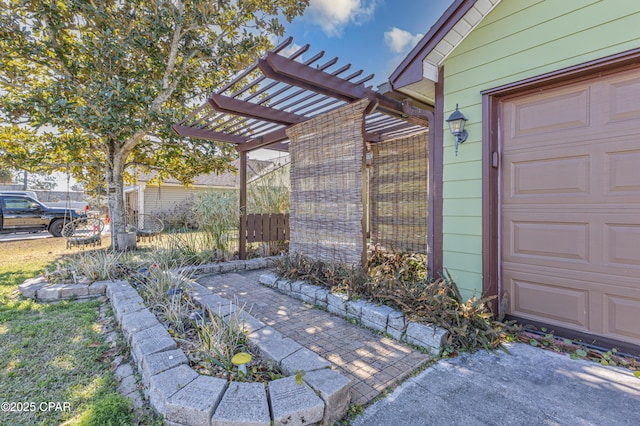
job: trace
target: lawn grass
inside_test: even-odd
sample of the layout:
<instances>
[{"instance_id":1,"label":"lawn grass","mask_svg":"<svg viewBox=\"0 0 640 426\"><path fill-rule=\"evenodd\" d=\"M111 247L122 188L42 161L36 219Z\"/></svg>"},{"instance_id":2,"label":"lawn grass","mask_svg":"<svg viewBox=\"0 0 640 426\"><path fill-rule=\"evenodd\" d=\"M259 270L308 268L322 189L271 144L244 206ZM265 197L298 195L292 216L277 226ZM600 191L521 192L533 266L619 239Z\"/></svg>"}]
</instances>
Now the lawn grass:
<instances>
[{"instance_id":1,"label":"lawn grass","mask_svg":"<svg viewBox=\"0 0 640 426\"><path fill-rule=\"evenodd\" d=\"M4 404L0 414L0 425L16 425L98 424L127 425L138 423L132 417L129 402L117 393L115 379L111 369L108 348L99 321L99 301L63 301L49 304L39 303L24 298L17 292L17 286L26 279L38 275L45 267L71 252L65 249L65 242L62 237L14 242L0 242L0 403L17 403L13 408L23 408L24 412L6 411ZM51 407L50 402L60 404Z\"/></svg>"}]
</instances>

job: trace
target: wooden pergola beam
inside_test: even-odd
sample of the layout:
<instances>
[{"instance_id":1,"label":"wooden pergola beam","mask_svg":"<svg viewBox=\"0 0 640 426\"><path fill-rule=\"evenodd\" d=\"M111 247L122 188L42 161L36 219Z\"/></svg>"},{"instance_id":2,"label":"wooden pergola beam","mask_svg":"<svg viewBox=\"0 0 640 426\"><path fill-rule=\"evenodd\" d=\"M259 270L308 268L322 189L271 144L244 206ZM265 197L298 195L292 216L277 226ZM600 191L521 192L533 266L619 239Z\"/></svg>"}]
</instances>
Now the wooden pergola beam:
<instances>
[{"instance_id":1,"label":"wooden pergola beam","mask_svg":"<svg viewBox=\"0 0 640 426\"><path fill-rule=\"evenodd\" d=\"M291 60L277 54L269 52L266 57L258 62L258 66L265 75L269 72L273 75L269 78L278 80L287 79L291 84L349 102L366 98L378 103L379 107L407 119L406 112L403 107L402 102L389 98L363 86ZM420 116L414 116L414 120L418 124L428 126L427 122Z\"/></svg>"},{"instance_id":2,"label":"wooden pergola beam","mask_svg":"<svg viewBox=\"0 0 640 426\"><path fill-rule=\"evenodd\" d=\"M259 149L263 148L276 151L283 152L289 152L289 144L280 142L269 145L260 145L256 148L255 146L250 148L245 146L245 144L240 144L235 146L236 152L250 152Z\"/></svg>"},{"instance_id":3,"label":"wooden pergola beam","mask_svg":"<svg viewBox=\"0 0 640 426\"><path fill-rule=\"evenodd\" d=\"M236 150L240 152L247 151L251 151L262 148L267 148L277 150L288 151L288 145L279 143L288 139L286 132L286 128L282 128L237 145ZM389 137L385 137L384 132L369 132L365 134L365 141L374 143L383 141L389 139ZM405 125L399 125L389 129L395 131L401 130L407 126Z\"/></svg>"},{"instance_id":4,"label":"wooden pergola beam","mask_svg":"<svg viewBox=\"0 0 640 426\"><path fill-rule=\"evenodd\" d=\"M286 128L282 128L258 137L237 146L237 151L250 151L255 150L261 148L265 148L283 141L288 138L286 134Z\"/></svg>"},{"instance_id":5,"label":"wooden pergola beam","mask_svg":"<svg viewBox=\"0 0 640 426\"><path fill-rule=\"evenodd\" d=\"M284 152L288 152L288 144L280 143L287 139L286 134L276 131L267 134L264 139L241 136L213 131L211 130L194 128L177 124L171 126L175 133L180 136L192 137L202 139L220 142L231 143L236 144L236 151L251 151L260 148L268 148L274 150Z\"/></svg>"},{"instance_id":6,"label":"wooden pergola beam","mask_svg":"<svg viewBox=\"0 0 640 426\"><path fill-rule=\"evenodd\" d=\"M314 92L347 102L353 102L354 98L337 93L323 87L304 84L295 76L291 77L277 72L273 69L269 62L264 59L260 59L258 62L258 66L263 73L270 78L276 80ZM305 69L312 69L303 65L301 65ZM318 71L324 74L322 71Z\"/></svg>"},{"instance_id":7,"label":"wooden pergola beam","mask_svg":"<svg viewBox=\"0 0 640 426\"><path fill-rule=\"evenodd\" d=\"M288 154L289 148L289 144L287 143L275 143L277 144L270 145L264 148L267 148L271 150L274 150L282 152L287 152Z\"/></svg>"},{"instance_id":8,"label":"wooden pergola beam","mask_svg":"<svg viewBox=\"0 0 640 426\"><path fill-rule=\"evenodd\" d=\"M233 114L255 119L268 121L287 125L299 123L306 120L306 117L280 110L248 102L223 95L217 94L212 94L207 100L213 109L222 113Z\"/></svg>"},{"instance_id":9,"label":"wooden pergola beam","mask_svg":"<svg viewBox=\"0 0 640 426\"><path fill-rule=\"evenodd\" d=\"M251 139L249 137L214 131L206 129L203 129L186 126L179 124L172 125L172 129L177 135L197 138L221 142L224 142L236 144L242 144L247 142Z\"/></svg>"}]
</instances>

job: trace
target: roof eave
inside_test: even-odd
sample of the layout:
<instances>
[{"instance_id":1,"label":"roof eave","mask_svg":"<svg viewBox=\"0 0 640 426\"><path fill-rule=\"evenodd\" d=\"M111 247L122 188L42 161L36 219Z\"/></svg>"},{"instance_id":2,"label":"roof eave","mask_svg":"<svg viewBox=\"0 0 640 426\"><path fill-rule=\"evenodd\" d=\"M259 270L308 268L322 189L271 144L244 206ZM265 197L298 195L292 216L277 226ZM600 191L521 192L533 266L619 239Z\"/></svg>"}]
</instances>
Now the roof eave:
<instances>
[{"instance_id":1,"label":"roof eave","mask_svg":"<svg viewBox=\"0 0 640 426\"><path fill-rule=\"evenodd\" d=\"M473 6L477 0L455 0L418 43L405 58L389 77L389 81L393 89L397 90L401 88L418 82L423 79L423 61L430 52L446 35L451 29Z\"/></svg>"}]
</instances>

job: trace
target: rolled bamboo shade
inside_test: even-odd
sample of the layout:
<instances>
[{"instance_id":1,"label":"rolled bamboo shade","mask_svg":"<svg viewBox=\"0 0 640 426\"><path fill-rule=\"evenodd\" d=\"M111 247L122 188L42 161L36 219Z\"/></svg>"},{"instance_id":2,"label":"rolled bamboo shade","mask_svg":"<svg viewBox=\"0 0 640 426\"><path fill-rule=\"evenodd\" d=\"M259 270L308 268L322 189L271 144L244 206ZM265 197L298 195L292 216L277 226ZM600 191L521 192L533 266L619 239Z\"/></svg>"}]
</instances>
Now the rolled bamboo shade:
<instances>
[{"instance_id":1,"label":"rolled bamboo shade","mask_svg":"<svg viewBox=\"0 0 640 426\"><path fill-rule=\"evenodd\" d=\"M370 102L364 99L316 117L288 129L287 134L290 140L291 168L290 227L290 252L302 254L313 258L331 262L345 262L349 264L361 263L364 248L362 187L363 183L363 158L364 152L363 123L364 111Z\"/></svg>"},{"instance_id":2,"label":"rolled bamboo shade","mask_svg":"<svg viewBox=\"0 0 640 426\"><path fill-rule=\"evenodd\" d=\"M372 145L372 161L370 179L371 242L391 251L404 252L427 253L428 203L428 134L424 132L409 137L378 143Z\"/></svg>"}]
</instances>

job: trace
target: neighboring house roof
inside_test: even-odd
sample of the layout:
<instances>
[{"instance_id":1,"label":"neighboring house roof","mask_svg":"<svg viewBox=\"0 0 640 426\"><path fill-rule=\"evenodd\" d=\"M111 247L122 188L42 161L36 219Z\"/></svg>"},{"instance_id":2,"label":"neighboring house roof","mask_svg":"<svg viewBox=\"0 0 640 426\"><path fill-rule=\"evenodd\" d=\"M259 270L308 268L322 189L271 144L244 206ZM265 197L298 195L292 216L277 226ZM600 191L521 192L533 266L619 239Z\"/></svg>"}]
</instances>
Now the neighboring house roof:
<instances>
[{"instance_id":1,"label":"neighboring house roof","mask_svg":"<svg viewBox=\"0 0 640 426\"><path fill-rule=\"evenodd\" d=\"M433 104L435 97L434 85L438 78L438 68L447 57L501 0L455 0L388 78L392 89L410 94L427 103Z\"/></svg>"},{"instance_id":2,"label":"neighboring house roof","mask_svg":"<svg viewBox=\"0 0 640 426\"><path fill-rule=\"evenodd\" d=\"M193 186L219 187L228 187L230 188L239 187L239 177L237 172L228 171L220 174L210 174L197 176L192 183ZM263 160L249 159L247 163L248 173L249 178L260 173L274 163L270 160ZM140 173L137 177L137 182L148 182L155 177L155 173ZM176 178L168 178L163 181L164 184L171 184L182 185ZM239 167L239 158L231 163L237 171Z\"/></svg>"}]
</instances>

